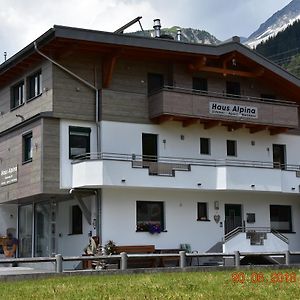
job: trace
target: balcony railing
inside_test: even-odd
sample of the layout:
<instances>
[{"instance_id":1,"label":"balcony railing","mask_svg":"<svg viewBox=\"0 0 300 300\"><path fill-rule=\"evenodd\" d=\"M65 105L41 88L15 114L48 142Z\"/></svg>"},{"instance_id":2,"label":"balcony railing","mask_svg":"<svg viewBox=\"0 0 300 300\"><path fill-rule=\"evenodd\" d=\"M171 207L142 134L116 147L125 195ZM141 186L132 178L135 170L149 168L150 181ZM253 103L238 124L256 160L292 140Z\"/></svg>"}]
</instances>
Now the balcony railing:
<instances>
[{"instance_id":1,"label":"balcony railing","mask_svg":"<svg viewBox=\"0 0 300 300\"><path fill-rule=\"evenodd\" d=\"M79 163L86 160L103 160L124 161L128 161L133 163L133 167L140 167L144 166L146 167L152 164L154 165L165 164L172 164L174 167L174 169L189 171L187 167L192 165L199 166L208 166L221 167L226 166L241 167L258 168L275 169L273 168L280 169L278 168L288 171L300 171L300 165L292 164L281 164L272 162L260 161L243 160L221 159L206 159L190 158L178 157L156 156L152 157L148 155L146 156L134 154L113 153L104 152L100 153L88 153L74 157L73 164ZM145 161L145 157L147 158Z\"/></svg>"},{"instance_id":2,"label":"balcony railing","mask_svg":"<svg viewBox=\"0 0 300 300\"><path fill-rule=\"evenodd\" d=\"M298 128L298 105L291 101L263 98L241 95L235 95L209 91L200 91L168 86L166 86L161 89L154 92L149 95L149 115L150 119L159 121L163 117L168 117L172 119L180 121L199 120L204 123L210 121L217 121L231 123L240 123L248 125L249 129L252 126L268 126L268 129L277 128ZM252 113L247 113L248 109ZM212 108L217 107L217 109Z\"/></svg>"}]
</instances>

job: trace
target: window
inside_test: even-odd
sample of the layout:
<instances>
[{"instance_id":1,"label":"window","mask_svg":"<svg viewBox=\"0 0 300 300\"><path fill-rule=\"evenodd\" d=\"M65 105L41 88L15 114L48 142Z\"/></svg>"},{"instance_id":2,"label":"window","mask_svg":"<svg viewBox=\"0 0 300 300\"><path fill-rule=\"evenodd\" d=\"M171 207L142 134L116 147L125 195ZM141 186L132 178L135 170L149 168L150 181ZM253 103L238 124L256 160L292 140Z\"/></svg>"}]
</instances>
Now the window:
<instances>
[{"instance_id":1,"label":"window","mask_svg":"<svg viewBox=\"0 0 300 300\"><path fill-rule=\"evenodd\" d=\"M197 221L208 221L208 214L207 203L203 202L198 202L197 205Z\"/></svg>"},{"instance_id":2,"label":"window","mask_svg":"<svg viewBox=\"0 0 300 300\"><path fill-rule=\"evenodd\" d=\"M137 231L148 231L153 233L155 232L159 232L164 230L164 203L159 201L137 201L136 203L137 219Z\"/></svg>"},{"instance_id":3,"label":"window","mask_svg":"<svg viewBox=\"0 0 300 300\"><path fill-rule=\"evenodd\" d=\"M210 139L208 138L200 138L200 154L209 155L210 155Z\"/></svg>"},{"instance_id":4,"label":"window","mask_svg":"<svg viewBox=\"0 0 300 300\"><path fill-rule=\"evenodd\" d=\"M234 94L234 97L239 97L241 93L240 90L240 84L239 82L235 82L227 81L226 84L226 91L227 95L232 97Z\"/></svg>"},{"instance_id":5,"label":"window","mask_svg":"<svg viewBox=\"0 0 300 300\"><path fill-rule=\"evenodd\" d=\"M41 78L41 71L38 71L38 72L28 77L27 84L28 88L27 89L27 99L30 99L36 97L42 93Z\"/></svg>"},{"instance_id":6,"label":"window","mask_svg":"<svg viewBox=\"0 0 300 300\"><path fill-rule=\"evenodd\" d=\"M13 109L23 104L24 102L24 81L22 81L11 88L11 109Z\"/></svg>"},{"instance_id":7,"label":"window","mask_svg":"<svg viewBox=\"0 0 300 300\"><path fill-rule=\"evenodd\" d=\"M79 155L85 154L90 152L90 135L91 129L89 129L91 128L70 126L69 129L69 158L71 159Z\"/></svg>"},{"instance_id":8,"label":"window","mask_svg":"<svg viewBox=\"0 0 300 300\"><path fill-rule=\"evenodd\" d=\"M236 141L232 140L227 140L227 156L237 156L237 150Z\"/></svg>"},{"instance_id":9,"label":"window","mask_svg":"<svg viewBox=\"0 0 300 300\"><path fill-rule=\"evenodd\" d=\"M31 162L32 160L32 132L28 133L23 135L23 163Z\"/></svg>"},{"instance_id":10,"label":"window","mask_svg":"<svg viewBox=\"0 0 300 300\"><path fill-rule=\"evenodd\" d=\"M74 205L73 207L72 205L71 216L71 234L82 234L82 213L81 209L78 205Z\"/></svg>"},{"instance_id":11,"label":"window","mask_svg":"<svg viewBox=\"0 0 300 300\"><path fill-rule=\"evenodd\" d=\"M292 232L292 227L291 210L291 206L287 205L270 205L270 215L271 229L273 229L279 232Z\"/></svg>"},{"instance_id":12,"label":"window","mask_svg":"<svg viewBox=\"0 0 300 300\"><path fill-rule=\"evenodd\" d=\"M208 87L207 80L208 79L204 78L193 77L193 90L198 91L206 92L208 91Z\"/></svg>"},{"instance_id":13,"label":"window","mask_svg":"<svg viewBox=\"0 0 300 300\"><path fill-rule=\"evenodd\" d=\"M164 84L164 76L161 74L148 73L148 94L150 94L163 88Z\"/></svg>"}]
</instances>

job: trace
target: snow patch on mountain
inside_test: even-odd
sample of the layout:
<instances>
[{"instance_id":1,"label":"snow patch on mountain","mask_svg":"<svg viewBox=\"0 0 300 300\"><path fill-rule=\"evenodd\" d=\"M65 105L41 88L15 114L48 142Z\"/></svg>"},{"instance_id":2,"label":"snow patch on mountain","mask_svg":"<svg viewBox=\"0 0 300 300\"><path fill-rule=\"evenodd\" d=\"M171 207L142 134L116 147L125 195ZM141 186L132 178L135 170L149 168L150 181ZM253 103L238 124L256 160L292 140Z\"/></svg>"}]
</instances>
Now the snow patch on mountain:
<instances>
[{"instance_id":1,"label":"snow patch on mountain","mask_svg":"<svg viewBox=\"0 0 300 300\"><path fill-rule=\"evenodd\" d=\"M286 6L281 10L277 12L273 15L264 23L260 25L259 29L249 36L245 43L247 45L251 48L255 48L258 44L266 40L271 37L276 36L280 32L286 29L290 25L291 25L296 21L300 19L300 0L293 0Z\"/></svg>"}]
</instances>

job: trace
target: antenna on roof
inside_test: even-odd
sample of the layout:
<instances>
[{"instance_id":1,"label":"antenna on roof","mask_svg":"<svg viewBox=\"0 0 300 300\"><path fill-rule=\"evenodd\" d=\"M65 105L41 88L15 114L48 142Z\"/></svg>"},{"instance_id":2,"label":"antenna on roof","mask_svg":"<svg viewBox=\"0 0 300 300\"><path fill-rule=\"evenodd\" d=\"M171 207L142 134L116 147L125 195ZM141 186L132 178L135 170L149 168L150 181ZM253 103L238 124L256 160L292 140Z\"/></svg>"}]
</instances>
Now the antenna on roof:
<instances>
[{"instance_id":1,"label":"antenna on roof","mask_svg":"<svg viewBox=\"0 0 300 300\"><path fill-rule=\"evenodd\" d=\"M7 52L5 50L4 55L4 61L8 60L7 59Z\"/></svg>"},{"instance_id":2,"label":"antenna on roof","mask_svg":"<svg viewBox=\"0 0 300 300\"><path fill-rule=\"evenodd\" d=\"M126 24L115 31L114 32L114 33L119 34L123 34L125 29L126 29L137 22L138 22L140 26L143 33L144 33L144 31L141 24L140 20L142 17L140 16L136 18Z\"/></svg>"}]
</instances>

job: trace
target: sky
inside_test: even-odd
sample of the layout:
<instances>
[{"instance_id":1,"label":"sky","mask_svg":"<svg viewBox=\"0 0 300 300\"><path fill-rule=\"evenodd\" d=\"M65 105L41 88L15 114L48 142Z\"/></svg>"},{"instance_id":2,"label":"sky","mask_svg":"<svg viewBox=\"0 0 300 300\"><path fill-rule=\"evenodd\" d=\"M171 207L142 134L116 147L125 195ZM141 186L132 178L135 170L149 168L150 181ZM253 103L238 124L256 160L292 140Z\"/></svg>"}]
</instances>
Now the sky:
<instances>
[{"instance_id":1,"label":"sky","mask_svg":"<svg viewBox=\"0 0 300 300\"><path fill-rule=\"evenodd\" d=\"M159 0L52 0L0 0L0 64L4 59L3 53L7 51L7 59L19 51L49 29L55 24L60 25L107 31L114 31L138 16L142 16L141 22L144 29L151 29L153 25L153 19L159 18L163 27L179 26L205 30L214 35L220 40L225 40L235 35L247 37L272 15L288 4L292 0ZM129 31L135 31L141 29L136 23Z\"/></svg>"}]
</instances>

